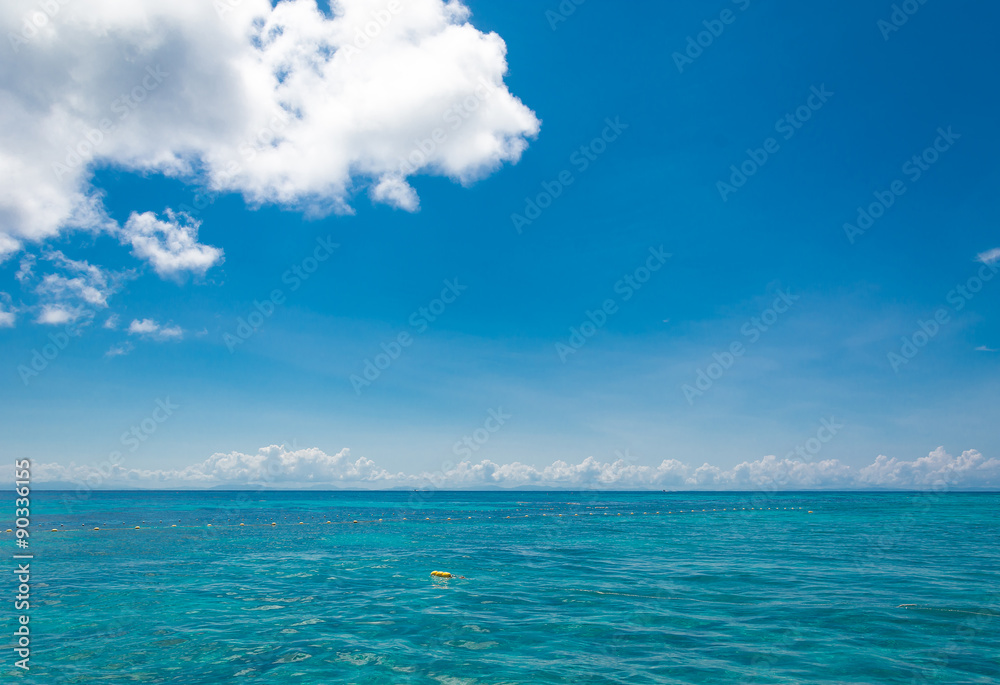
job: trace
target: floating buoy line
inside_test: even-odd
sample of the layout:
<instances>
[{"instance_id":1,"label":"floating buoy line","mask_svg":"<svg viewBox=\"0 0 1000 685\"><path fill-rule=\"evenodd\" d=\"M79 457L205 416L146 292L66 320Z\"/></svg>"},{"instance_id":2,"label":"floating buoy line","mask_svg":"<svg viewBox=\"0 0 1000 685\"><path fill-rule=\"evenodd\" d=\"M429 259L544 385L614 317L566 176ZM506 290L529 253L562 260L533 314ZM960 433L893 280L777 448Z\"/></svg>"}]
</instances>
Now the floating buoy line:
<instances>
[{"instance_id":1,"label":"floating buoy line","mask_svg":"<svg viewBox=\"0 0 1000 685\"><path fill-rule=\"evenodd\" d=\"M393 517L390 522L410 522L418 524L424 522L458 524L471 521L493 520L500 521L534 517L547 519L597 516L605 517L658 516L687 515L704 513L717 515L743 512L790 511L812 514L814 510L804 510L804 507L732 507L719 509L682 509L662 511L597 512L549 513L475 516L459 516L423 517L417 516ZM252 522L243 521L236 523L227 518L226 523L185 524L180 520L168 527L186 530L212 528L216 532L229 528L252 527L279 527L278 521L257 519ZM320 521L312 522L302 521L293 516L296 520L283 525L315 526L344 525L348 526L377 524L385 522L383 518L369 519L332 520L322 516ZM93 527L92 531L136 531L165 530L167 525L138 525L130 526L123 521L121 527L113 527L108 524ZM59 524L64 528L53 528L48 532L57 533L71 532L76 528L65 528L65 524ZM86 528L88 524L81 522L81 528ZM12 529L7 529L4 533L13 533Z\"/></svg>"}]
</instances>

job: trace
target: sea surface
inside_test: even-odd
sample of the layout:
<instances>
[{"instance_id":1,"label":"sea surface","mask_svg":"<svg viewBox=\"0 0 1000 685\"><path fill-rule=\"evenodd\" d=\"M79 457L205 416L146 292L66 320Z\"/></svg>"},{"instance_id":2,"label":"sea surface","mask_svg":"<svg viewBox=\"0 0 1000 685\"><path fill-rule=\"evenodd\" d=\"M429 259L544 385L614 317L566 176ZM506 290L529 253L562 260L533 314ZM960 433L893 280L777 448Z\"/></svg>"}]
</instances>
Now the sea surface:
<instances>
[{"instance_id":1,"label":"sea surface","mask_svg":"<svg viewBox=\"0 0 1000 685\"><path fill-rule=\"evenodd\" d=\"M30 672L13 668L13 563L6 554L2 682L52 685L106 683L323 683L693 683L1000 683L1000 495L963 493L624 493L270 492L32 492ZM431 571L445 571L465 578L435 579ZM15 554L13 535L2 532L0 539Z\"/></svg>"}]
</instances>

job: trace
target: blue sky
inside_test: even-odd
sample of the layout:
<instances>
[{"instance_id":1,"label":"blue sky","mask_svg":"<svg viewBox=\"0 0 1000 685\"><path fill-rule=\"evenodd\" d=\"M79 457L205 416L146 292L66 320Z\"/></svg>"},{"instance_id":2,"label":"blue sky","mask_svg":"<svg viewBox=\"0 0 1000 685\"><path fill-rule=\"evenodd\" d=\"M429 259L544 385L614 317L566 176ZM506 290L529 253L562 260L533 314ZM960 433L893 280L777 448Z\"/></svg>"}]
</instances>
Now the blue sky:
<instances>
[{"instance_id":1,"label":"blue sky","mask_svg":"<svg viewBox=\"0 0 1000 685\"><path fill-rule=\"evenodd\" d=\"M782 459L832 420L841 427L809 460L832 459L858 469L881 455L914 461L938 447L997 458L1000 277L988 280L955 311L953 289L997 269L1000 140L994 70L1000 56L993 32L1000 10L990 4L928 2L886 39L877 22L891 19L892 3L847 2L824 6L739 0L618 6L586 2L552 29L557 3L467 3L475 29L497 33L506 44L506 89L542 122L521 153L464 182L425 172L407 178L421 205L415 212L369 199L366 175L354 171L347 201L356 213L318 216L299 202L263 201L226 189L196 213L198 243L224 250L224 262L162 277L112 230L60 228L38 239L8 231L22 243L0 266L0 285L16 323L0 330L5 371L0 419L5 454L50 463L95 464L123 446L120 437L167 397L179 408L127 457L131 469L181 469L217 453L251 454L271 444L364 457L393 472L445 471L461 458L453 446L485 424L492 408L511 415L471 456L500 464L630 460L650 467L667 460L729 468L773 454ZM135 270L53 361L25 384L18 370L64 326L40 324L38 285L15 278L25 258L34 254L39 275L54 251L112 272ZM133 212L181 211L205 185L197 178L123 162L94 159L91 180L113 225L126 226ZM851 241L843 227L898 179L905 190L869 229ZM360 394L350 380L402 332L413 340ZM567 172L573 181L519 234L511 217ZM894 369L890 357L942 308L949 318L912 359ZM557 347L610 298L614 311L581 348L561 359ZM284 299L245 342L227 346L225 339L277 288ZM690 403L683 390L736 342L744 352ZM741 187L723 198L718 186L772 138L770 154ZM298 288L281 277L313 255L320 238L339 245ZM410 317L446 291L456 281L461 292L424 331ZM722 31L679 71L677 57L706 25ZM626 300L622 278L641 278L652 248L671 254ZM903 165L939 142L919 178ZM151 92L149 103L169 115L173 91ZM29 44L9 65L41 60L42 47ZM149 319L160 332L128 332L129 324ZM799 110L796 129L777 123Z\"/></svg>"}]
</instances>

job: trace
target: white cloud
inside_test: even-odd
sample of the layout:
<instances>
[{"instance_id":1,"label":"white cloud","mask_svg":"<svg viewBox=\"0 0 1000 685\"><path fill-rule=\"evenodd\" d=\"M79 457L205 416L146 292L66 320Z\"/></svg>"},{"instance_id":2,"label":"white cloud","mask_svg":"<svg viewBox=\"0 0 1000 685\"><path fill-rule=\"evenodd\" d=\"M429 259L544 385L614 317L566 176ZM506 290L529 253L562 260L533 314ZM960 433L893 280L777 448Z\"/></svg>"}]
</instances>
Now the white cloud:
<instances>
[{"instance_id":1,"label":"white cloud","mask_svg":"<svg viewBox=\"0 0 1000 685\"><path fill-rule=\"evenodd\" d=\"M984 345L985 346L980 346L975 348L975 351L986 352L996 352L999 350L992 348L990 348Z\"/></svg>"},{"instance_id":2,"label":"white cloud","mask_svg":"<svg viewBox=\"0 0 1000 685\"><path fill-rule=\"evenodd\" d=\"M856 479L857 484L891 488L929 487L943 484L955 487L974 487L1000 484L1000 459L987 459L976 450L969 450L956 457L947 454L942 446L927 455L914 461L904 461L880 455L873 464L860 470Z\"/></svg>"},{"instance_id":3,"label":"white cloud","mask_svg":"<svg viewBox=\"0 0 1000 685\"><path fill-rule=\"evenodd\" d=\"M41 296L58 301L69 300L81 300L92 307L107 308L107 298L115 292L121 279L121 275L107 273L99 267L92 265L87 262L69 259L61 252L56 251L47 255L47 259L67 271L71 275L57 274L46 274L35 290Z\"/></svg>"},{"instance_id":4,"label":"white cloud","mask_svg":"<svg viewBox=\"0 0 1000 685\"><path fill-rule=\"evenodd\" d=\"M991 264L1000 260L1000 248L994 248L976 256L978 260L986 264Z\"/></svg>"},{"instance_id":5,"label":"white cloud","mask_svg":"<svg viewBox=\"0 0 1000 685\"><path fill-rule=\"evenodd\" d=\"M6 233L0 232L0 264L17 252L21 249L22 245L20 241L13 238Z\"/></svg>"},{"instance_id":6,"label":"white cloud","mask_svg":"<svg viewBox=\"0 0 1000 685\"><path fill-rule=\"evenodd\" d=\"M10 327L14 327L16 320L16 314L14 311L7 309L0 303L0 328Z\"/></svg>"},{"instance_id":7,"label":"white cloud","mask_svg":"<svg viewBox=\"0 0 1000 685\"><path fill-rule=\"evenodd\" d=\"M117 329L119 318L118 314L111 314L105 321L102 328L114 330Z\"/></svg>"},{"instance_id":8,"label":"white cloud","mask_svg":"<svg viewBox=\"0 0 1000 685\"><path fill-rule=\"evenodd\" d=\"M60 272L43 274L38 280L35 291L39 298L40 311L35 323L54 325L70 324L82 320L88 323L94 316L96 311L107 307L109 299L133 273L129 272L110 272L82 260L72 260L59 251L55 251L45 254L45 260ZM23 259L17 277L23 284L36 278L33 268L36 260L30 256Z\"/></svg>"},{"instance_id":9,"label":"white cloud","mask_svg":"<svg viewBox=\"0 0 1000 685\"><path fill-rule=\"evenodd\" d=\"M373 483L389 481L395 477L383 469L377 468L371 460L364 458L351 459L349 450L345 448L333 455L328 455L317 448L288 451L282 446L271 445L260 449L256 454L250 455L234 452L226 454L216 453L203 462L178 472L168 474L182 480L212 482L277 483L340 483L353 484L366 482Z\"/></svg>"},{"instance_id":10,"label":"white cloud","mask_svg":"<svg viewBox=\"0 0 1000 685\"><path fill-rule=\"evenodd\" d=\"M33 275L33 270L36 260L33 255L26 255L20 260L19 269L14 276L18 282L23 284L31 279Z\"/></svg>"},{"instance_id":11,"label":"white cloud","mask_svg":"<svg viewBox=\"0 0 1000 685\"><path fill-rule=\"evenodd\" d=\"M178 340L183 337L183 331L179 326L173 325L161 325L154 320L149 318L141 320L135 319L129 324L128 333L131 335L138 335L143 338L157 341Z\"/></svg>"},{"instance_id":12,"label":"white cloud","mask_svg":"<svg viewBox=\"0 0 1000 685\"><path fill-rule=\"evenodd\" d=\"M674 460L665 460L656 466L636 465L622 458L608 463L589 457L574 465L560 460L541 468L518 462L499 464L486 460L476 463L464 461L440 471L408 474L388 472L367 458L353 458L346 448L331 456L317 448L291 450L273 444L253 454L235 452L214 454L203 462L178 470L121 469L112 481L147 487L168 484L197 486L262 484L279 487L312 486L378 488L401 487L474 489L488 487L512 488L537 487L584 489L761 490L860 489L932 489L997 487L1000 483L1000 460L985 458L974 449L953 457L940 448L912 462L880 456L871 465L856 470L834 459L808 463L767 456L726 470L706 463L696 467ZM47 464L44 478L39 480L83 480L88 474L82 467Z\"/></svg>"},{"instance_id":13,"label":"white cloud","mask_svg":"<svg viewBox=\"0 0 1000 685\"><path fill-rule=\"evenodd\" d=\"M161 220L152 212L132 213L121 232L122 241L132 245L134 255L151 263L155 271L162 277L174 277L186 271L203 276L209 268L223 260L223 251L218 248L198 243L197 238L200 223L183 213L175 213L168 209L166 213L166 221Z\"/></svg>"},{"instance_id":14,"label":"white cloud","mask_svg":"<svg viewBox=\"0 0 1000 685\"><path fill-rule=\"evenodd\" d=\"M130 342L126 341L126 342L112 346L106 351L104 356L107 358L112 358L126 355L134 349L134 345Z\"/></svg>"},{"instance_id":15,"label":"white cloud","mask_svg":"<svg viewBox=\"0 0 1000 685\"><path fill-rule=\"evenodd\" d=\"M47 325L61 325L74 323L79 319L84 318L88 311L81 307L71 307L59 304L48 304L42 306L41 311L36 319L36 323Z\"/></svg>"},{"instance_id":16,"label":"white cloud","mask_svg":"<svg viewBox=\"0 0 1000 685\"><path fill-rule=\"evenodd\" d=\"M372 198L376 201L391 205L398 208L413 212L419 208L419 198L413 188L400 176L386 175L373 185L370 193Z\"/></svg>"},{"instance_id":17,"label":"white cloud","mask_svg":"<svg viewBox=\"0 0 1000 685\"><path fill-rule=\"evenodd\" d=\"M0 173L0 250L9 255L22 240L41 241L70 228L115 232L117 228L104 209L100 190L91 186L91 168L97 164L174 177L242 195L251 203L273 203L317 213L350 212L351 197L368 185L374 200L415 211L419 202L406 176L436 173L466 184L518 158L540 126L537 118L505 87L506 47L499 35L481 32L467 22L469 11L456 0L342 0L334 4L336 17L326 18L311 0L245 0L231 4L198 0L123 3L111 0L82 3L60 3L58 13L34 34L23 38L26 4L0 3L0 31L9 42L0 89ZM158 237L163 241L135 248L148 259L162 259L161 269L202 268L209 254L182 248L178 258L167 237L188 234L174 226Z\"/></svg>"}]
</instances>

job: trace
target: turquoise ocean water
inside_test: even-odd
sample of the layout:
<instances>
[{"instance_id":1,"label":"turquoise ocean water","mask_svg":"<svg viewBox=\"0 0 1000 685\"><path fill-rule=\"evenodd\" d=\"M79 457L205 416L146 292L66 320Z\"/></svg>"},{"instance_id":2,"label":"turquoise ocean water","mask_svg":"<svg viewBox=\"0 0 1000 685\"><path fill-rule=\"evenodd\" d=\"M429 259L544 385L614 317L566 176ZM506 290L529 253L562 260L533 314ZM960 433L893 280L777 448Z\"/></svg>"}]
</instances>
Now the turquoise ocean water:
<instances>
[{"instance_id":1,"label":"turquoise ocean water","mask_svg":"<svg viewBox=\"0 0 1000 685\"><path fill-rule=\"evenodd\" d=\"M1000 495L948 493L878 494L838 493L297 493L35 492L32 504L32 669L26 674L13 667L12 639L5 638L4 682L63 683L698 683L998 683L1000 673ZM15 613L5 598L4 635L13 633ZM466 578L432 579L434 569ZM13 537L1 538L14 554Z\"/></svg>"}]
</instances>

